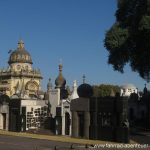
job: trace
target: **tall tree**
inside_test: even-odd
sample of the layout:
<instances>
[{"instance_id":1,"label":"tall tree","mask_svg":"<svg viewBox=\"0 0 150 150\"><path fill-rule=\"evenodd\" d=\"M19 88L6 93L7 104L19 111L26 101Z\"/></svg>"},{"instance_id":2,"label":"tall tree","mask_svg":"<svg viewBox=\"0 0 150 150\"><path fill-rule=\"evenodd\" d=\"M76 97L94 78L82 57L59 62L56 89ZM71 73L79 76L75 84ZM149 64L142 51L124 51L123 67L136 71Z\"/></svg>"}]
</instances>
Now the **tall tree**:
<instances>
[{"instance_id":1,"label":"tall tree","mask_svg":"<svg viewBox=\"0 0 150 150\"><path fill-rule=\"evenodd\" d=\"M118 0L118 8L115 15L116 17L116 21L112 26L106 33L105 39L104 41L104 45L108 51L109 52L108 63L112 65L114 69L123 73L124 69L124 67L128 62L130 65L132 70L139 73L140 76L148 82L150 81L150 0Z\"/></svg>"},{"instance_id":2,"label":"tall tree","mask_svg":"<svg viewBox=\"0 0 150 150\"><path fill-rule=\"evenodd\" d=\"M94 91L93 95L94 97L98 97L111 96L112 90L114 94L121 92L120 91L120 87L116 85L111 85L101 84L99 85L94 85L93 88L93 93Z\"/></svg>"}]
</instances>

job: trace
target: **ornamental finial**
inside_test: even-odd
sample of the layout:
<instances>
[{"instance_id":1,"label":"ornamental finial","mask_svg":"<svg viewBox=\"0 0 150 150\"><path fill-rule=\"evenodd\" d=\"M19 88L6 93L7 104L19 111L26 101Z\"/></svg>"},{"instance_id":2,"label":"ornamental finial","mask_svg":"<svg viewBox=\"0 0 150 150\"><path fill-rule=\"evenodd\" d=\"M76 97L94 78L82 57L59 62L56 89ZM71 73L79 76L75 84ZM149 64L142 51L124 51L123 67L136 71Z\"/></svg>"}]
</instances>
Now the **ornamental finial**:
<instances>
[{"instance_id":1,"label":"ornamental finial","mask_svg":"<svg viewBox=\"0 0 150 150\"><path fill-rule=\"evenodd\" d=\"M60 59L59 62L59 71L61 72L63 67L62 63L62 59Z\"/></svg>"},{"instance_id":2,"label":"ornamental finial","mask_svg":"<svg viewBox=\"0 0 150 150\"><path fill-rule=\"evenodd\" d=\"M20 39L18 43L18 47L19 49L23 49L24 47L24 43L22 39Z\"/></svg>"},{"instance_id":3,"label":"ornamental finial","mask_svg":"<svg viewBox=\"0 0 150 150\"><path fill-rule=\"evenodd\" d=\"M85 81L86 76L84 74L83 76L83 83L84 85Z\"/></svg>"}]
</instances>

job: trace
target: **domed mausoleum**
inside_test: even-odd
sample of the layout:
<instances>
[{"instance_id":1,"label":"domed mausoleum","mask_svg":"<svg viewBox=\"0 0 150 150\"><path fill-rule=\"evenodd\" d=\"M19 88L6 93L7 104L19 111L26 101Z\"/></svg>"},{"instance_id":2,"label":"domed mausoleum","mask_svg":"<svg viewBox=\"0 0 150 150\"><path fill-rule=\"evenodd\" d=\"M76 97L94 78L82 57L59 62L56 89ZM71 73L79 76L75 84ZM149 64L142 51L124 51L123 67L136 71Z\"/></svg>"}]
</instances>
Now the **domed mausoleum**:
<instances>
[{"instance_id":1,"label":"domed mausoleum","mask_svg":"<svg viewBox=\"0 0 150 150\"><path fill-rule=\"evenodd\" d=\"M93 93L93 89L92 86L86 83L85 82L85 74L83 77L83 84L80 85L77 90L79 97L88 98L92 97Z\"/></svg>"},{"instance_id":2,"label":"domed mausoleum","mask_svg":"<svg viewBox=\"0 0 150 150\"><path fill-rule=\"evenodd\" d=\"M47 115L47 106L43 98L44 92L42 95L41 86L41 81L42 77L39 69L34 69L32 66L33 62L30 54L25 48L23 40L19 40L17 48L14 50L9 52L10 54L8 62L9 65L8 68L2 69L0 69L0 94L1 92L0 99L0 129L3 129L13 131L26 131L32 129L37 129L44 128L44 120L46 119Z\"/></svg>"},{"instance_id":3,"label":"domed mausoleum","mask_svg":"<svg viewBox=\"0 0 150 150\"><path fill-rule=\"evenodd\" d=\"M39 92L40 88L40 84L42 77L39 69L34 69L32 68L32 64L33 64L31 56L27 50L25 49L23 40L19 40L18 45L16 49L10 53L10 56L8 62L9 65L8 68L2 69L0 69L0 92L2 92L8 95L9 96L17 95L22 98L27 98L36 96L38 90Z\"/></svg>"},{"instance_id":4,"label":"domed mausoleum","mask_svg":"<svg viewBox=\"0 0 150 150\"><path fill-rule=\"evenodd\" d=\"M132 84L126 84L122 86L121 87L120 94L121 96L125 96L129 97L132 93L136 93L137 95L138 92L136 87Z\"/></svg>"}]
</instances>

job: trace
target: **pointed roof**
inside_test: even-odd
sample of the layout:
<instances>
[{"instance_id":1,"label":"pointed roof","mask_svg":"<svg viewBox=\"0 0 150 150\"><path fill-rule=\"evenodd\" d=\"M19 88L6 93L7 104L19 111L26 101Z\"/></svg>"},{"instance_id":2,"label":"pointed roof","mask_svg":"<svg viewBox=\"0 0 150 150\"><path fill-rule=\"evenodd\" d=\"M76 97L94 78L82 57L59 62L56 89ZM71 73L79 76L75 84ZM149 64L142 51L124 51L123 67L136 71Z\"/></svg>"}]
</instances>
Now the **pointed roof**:
<instances>
[{"instance_id":1,"label":"pointed roof","mask_svg":"<svg viewBox=\"0 0 150 150\"><path fill-rule=\"evenodd\" d=\"M73 99L79 98L79 97L77 93L77 84L76 79L73 83L73 89L72 93L70 97L71 101Z\"/></svg>"},{"instance_id":2,"label":"pointed roof","mask_svg":"<svg viewBox=\"0 0 150 150\"><path fill-rule=\"evenodd\" d=\"M148 91L145 83L145 86L143 90L144 95L145 95L149 92Z\"/></svg>"},{"instance_id":3,"label":"pointed roof","mask_svg":"<svg viewBox=\"0 0 150 150\"><path fill-rule=\"evenodd\" d=\"M56 88L65 88L66 82L66 80L63 76L62 71L63 65L61 64L59 64L59 74L55 81Z\"/></svg>"},{"instance_id":4,"label":"pointed roof","mask_svg":"<svg viewBox=\"0 0 150 150\"><path fill-rule=\"evenodd\" d=\"M51 79L50 77L47 85L47 90L53 89L52 88L52 86Z\"/></svg>"}]
</instances>

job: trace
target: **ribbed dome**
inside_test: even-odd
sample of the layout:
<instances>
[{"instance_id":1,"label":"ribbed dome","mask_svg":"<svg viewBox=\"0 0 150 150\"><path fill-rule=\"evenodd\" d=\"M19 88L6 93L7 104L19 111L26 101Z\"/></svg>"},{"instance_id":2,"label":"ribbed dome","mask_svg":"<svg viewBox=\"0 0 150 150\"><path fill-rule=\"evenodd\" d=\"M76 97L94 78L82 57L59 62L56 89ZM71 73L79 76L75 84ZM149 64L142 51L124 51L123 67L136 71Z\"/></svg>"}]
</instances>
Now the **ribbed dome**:
<instances>
[{"instance_id":1,"label":"ribbed dome","mask_svg":"<svg viewBox=\"0 0 150 150\"><path fill-rule=\"evenodd\" d=\"M8 64L11 65L9 64L16 63L28 63L32 64L32 60L30 55L28 51L26 51L24 47L24 43L21 39L18 43L18 46L16 50L12 52L9 58Z\"/></svg>"},{"instance_id":2,"label":"ribbed dome","mask_svg":"<svg viewBox=\"0 0 150 150\"><path fill-rule=\"evenodd\" d=\"M66 81L62 74L62 64L60 64L59 67L59 74L55 81L56 88L65 88L66 82Z\"/></svg>"},{"instance_id":3,"label":"ribbed dome","mask_svg":"<svg viewBox=\"0 0 150 150\"><path fill-rule=\"evenodd\" d=\"M82 84L78 87L77 92L78 93L79 97L90 98L93 94L93 88L88 84L84 83Z\"/></svg>"},{"instance_id":4,"label":"ribbed dome","mask_svg":"<svg viewBox=\"0 0 150 150\"><path fill-rule=\"evenodd\" d=\"M136 87L132 84L126 84L120 87L123 89L136 89Z\"/></svg>"}]
</instances>

